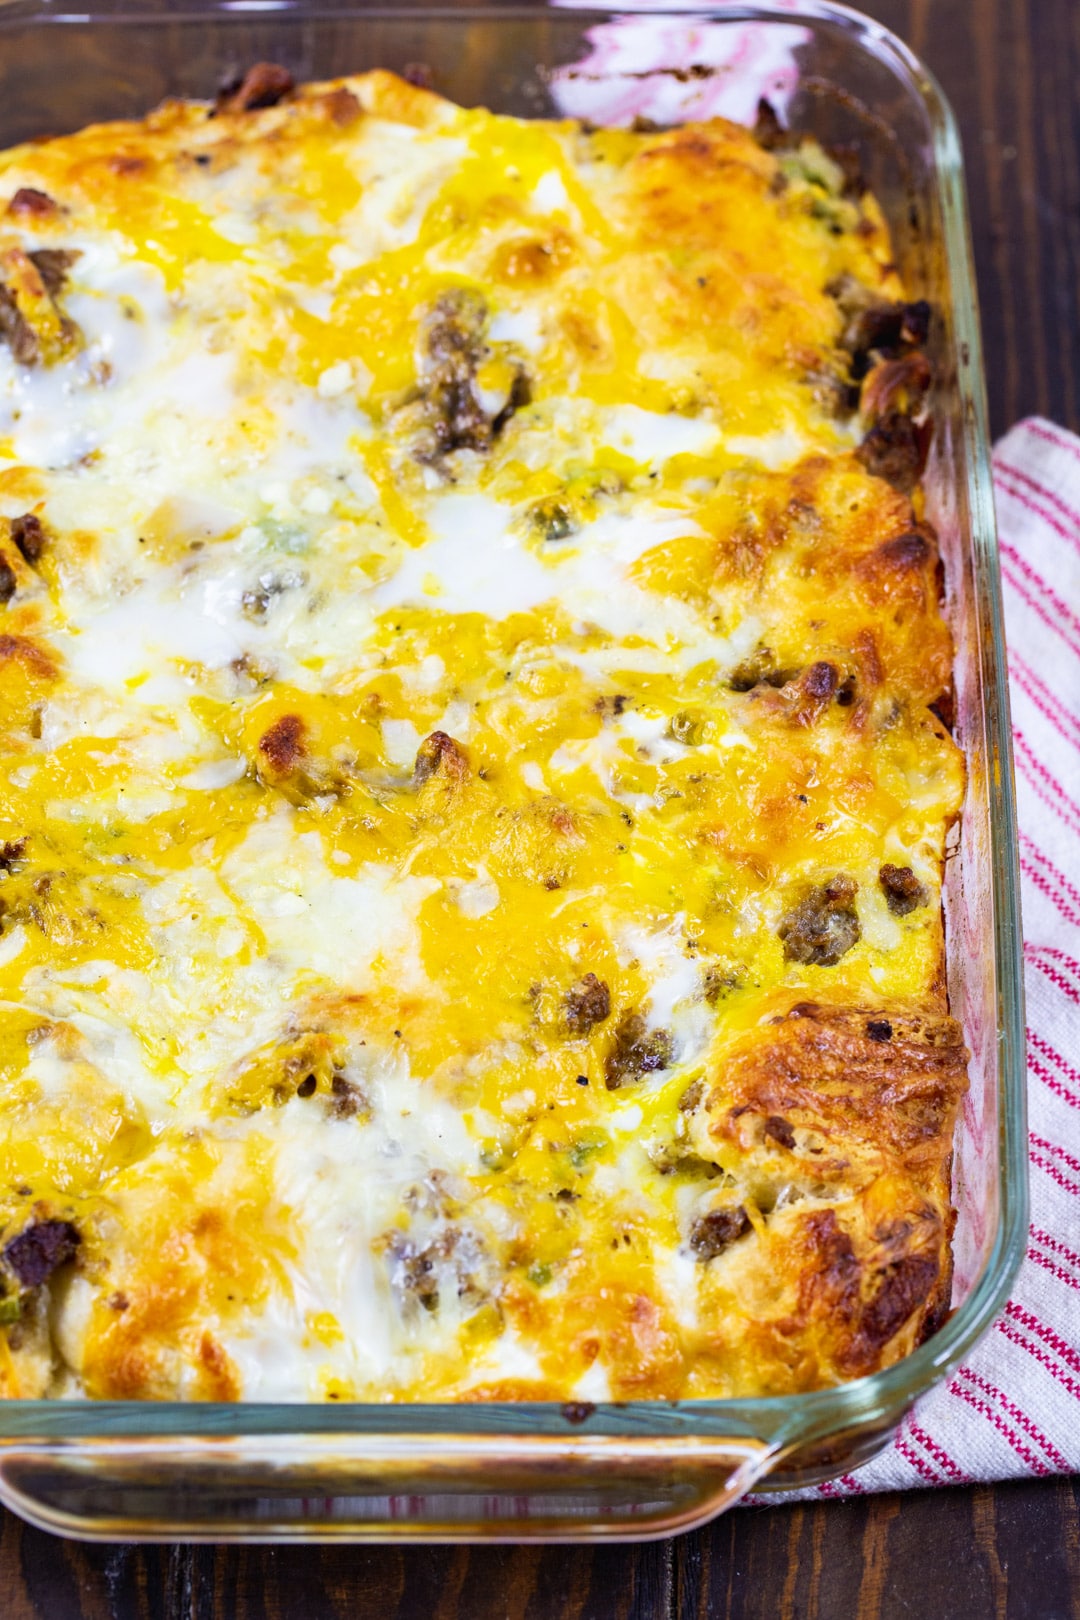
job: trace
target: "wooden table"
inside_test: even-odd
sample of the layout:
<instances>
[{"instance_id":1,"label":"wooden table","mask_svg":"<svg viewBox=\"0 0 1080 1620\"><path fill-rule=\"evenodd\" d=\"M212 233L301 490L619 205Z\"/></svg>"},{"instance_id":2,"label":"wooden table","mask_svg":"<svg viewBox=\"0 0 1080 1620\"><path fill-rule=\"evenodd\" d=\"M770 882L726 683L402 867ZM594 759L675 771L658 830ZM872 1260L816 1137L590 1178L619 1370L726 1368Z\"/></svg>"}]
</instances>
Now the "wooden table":
<instances>
[{"instance_id":1,"label":"wooden table","mask_svg":"<svg viewBox=\"0 0 1080 1620\"><path fill-rule=\"evenodd\" d=\"M1048 1481L800 1506L739 1508L703 1532L647 1547L496 1549L82 1547L28 1529L7 1515L0 1526L0 1620L345 1620L371 1615L388 1620L655 1620L670 1616L741 1620L1060 1620L1080 1616L1080 1483ZM965 142L995 435L1026 413L1039 412L1080 429L1080 4L1075 0L863 0L863 8L905 37L937 73L959 116Z\"/></svg>"}]
</instances>

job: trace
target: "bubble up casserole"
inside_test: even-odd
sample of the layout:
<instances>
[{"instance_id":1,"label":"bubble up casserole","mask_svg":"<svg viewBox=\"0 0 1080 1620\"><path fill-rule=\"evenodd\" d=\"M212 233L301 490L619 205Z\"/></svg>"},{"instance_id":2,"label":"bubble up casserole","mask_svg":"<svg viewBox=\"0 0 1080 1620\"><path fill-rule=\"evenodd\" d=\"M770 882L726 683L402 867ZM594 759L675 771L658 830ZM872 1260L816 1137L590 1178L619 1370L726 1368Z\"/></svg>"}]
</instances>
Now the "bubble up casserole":
<instances>
[{"instance_id":1,"label":"bubble up casserole","mask_svg":"<svg viewBox=\"0 0 1080 1620\"><path fill-rule=\"evenodd\" d=\"M235 1400L592 1400L787 1394L836 1383L894 1363L935 1329L950 1301L950 1149L967 1056L946 1000L940 883L965 771L949 730L952 657L935 535L921 515L929 306L905 299L880 211L844 158L786 133L765 107L754 133L724 122L618 132L465 111L384 71L302 88L264 64L219 98L10 150L0 160L0 686L5 770L0 822L2 1366L5 1394Z\"/></svg>"}]
</instances>

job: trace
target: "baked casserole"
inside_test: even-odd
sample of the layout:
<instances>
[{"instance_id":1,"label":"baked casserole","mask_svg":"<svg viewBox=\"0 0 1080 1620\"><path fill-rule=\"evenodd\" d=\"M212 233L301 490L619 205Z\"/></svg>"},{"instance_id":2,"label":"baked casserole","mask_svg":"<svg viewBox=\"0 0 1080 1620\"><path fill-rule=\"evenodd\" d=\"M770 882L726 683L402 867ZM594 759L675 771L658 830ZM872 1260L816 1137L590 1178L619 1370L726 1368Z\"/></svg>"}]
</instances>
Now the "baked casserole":
<instances>
[{"instance_id":1,"label":"baked casserole","mask_svg":"<svg viewBox=\"0 0 1080 1620\"><path fill-rule=\"evenodd\" d=\"M949 1309L951 1144L967 1058L947 1003L940 881L965 777L949 728L952 655L935 534L921 517L930 309L905 299L880 211L845 162L775 121L602 131L462 109L385 72L302 87L263 64L211 105L169 102L141 123L94 127L0 156L0 685L5 775L0 811L0 991L5 1009L0 1107L0 1375L7 1396L378 1401L724 1397L799 1392L872 1372L911 1351Z\"/></svg>"}]
</instances>

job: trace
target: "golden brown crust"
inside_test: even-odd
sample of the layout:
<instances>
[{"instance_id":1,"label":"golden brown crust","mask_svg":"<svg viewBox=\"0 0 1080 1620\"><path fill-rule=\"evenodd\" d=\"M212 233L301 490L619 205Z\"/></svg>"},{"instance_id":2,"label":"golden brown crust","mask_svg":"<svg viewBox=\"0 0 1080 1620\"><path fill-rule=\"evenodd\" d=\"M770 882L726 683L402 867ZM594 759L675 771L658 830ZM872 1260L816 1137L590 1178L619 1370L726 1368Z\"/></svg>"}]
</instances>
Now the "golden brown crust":
<instances>
[{"instance_id":1,"label":"golden brown crust","mask_svg":"<svg viewBox=\"0 0 1080 1620\"><path fill-rule=\"evenodd\" d=\"M816 1137L809 1155L797 1156L804 1170L843 1164L846 1149L880 1154L882 1169L903 1169L917 1179L940 1166L942 1144L950 1142L956 1109L966 1085L966 1052L958 1026L950 1017L800 1003L724 1055L723 1069L704 1097L712 1135L745 1138L745 1116L781 1117Z\"/></svg>"},{"instance_id":2,"label":"golden brown crust","mask_svg":"<svg viewBox=\"0 0 1080 1620\"><path fill-rule=\"evenodd\" d=\"M714 1161L738 1187L726 1195L730 1205L742 1194L753 1208L753 1232L718 1262L717 1287L733 1290L744 1354L756 1353L780 1388L798 1387L806 1366L786 1382L793 1352L813 1358L813 1381L859 1376L906 1353L937 1324L948 1304L951 1228L949 1160L957 1110L966 1085L966 1053L957 1024L944 1014L797 1003L722 1053L691 1112L693 1146L702 1158ZM763 1288L760 1279L772 1275L777 1285Z\"/></svg>"}]
</instances>

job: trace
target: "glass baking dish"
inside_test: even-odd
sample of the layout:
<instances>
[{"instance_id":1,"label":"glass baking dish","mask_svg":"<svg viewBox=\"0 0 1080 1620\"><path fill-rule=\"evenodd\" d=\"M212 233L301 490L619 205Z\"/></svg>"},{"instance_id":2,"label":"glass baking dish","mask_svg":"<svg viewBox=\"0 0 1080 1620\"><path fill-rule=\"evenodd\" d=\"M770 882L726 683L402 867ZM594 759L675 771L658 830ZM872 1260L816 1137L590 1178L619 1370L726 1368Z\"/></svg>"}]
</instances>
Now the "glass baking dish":
<instances>
[{"instance_id":1,"label":"glass baking dish","mask_svg":"<svg viewBox=\"0 0 1080 1620\"><path fill-rule=\"evenodd\" d=\"M356 0L196 0L178 5L99 0L76 14L52 0L0 0L0 145L145 111L168 94L212 96L222 81L258 59L281 61L300 79L380 67L429 72L435 88L454 99L528 117L581 111L601 123L646 114L668 124L720 108L751 118L759 90L780 99L793 126L854 147L886 212L910 295L928 297L934 308L935 432L927 479L928 513L942 537L948 607L957 642L956 727L970 764L967 801L946 888L951 998L972 1052L971 1087L958 1130L954 1166L957 1223L953 1314L932 1340L888 1370L838 1387L787 1398L617 1405L203 1405L29 1401L0 1402L0 1499L26 1519L55 1531L96 1539L281 1540L647 1539L698 1526L752 1489L784 1490L846 1472L880 1451L910 1406L968 1352L1002 1306L1024 1250L1027 1223L1024 1028L1009 712L978 322L958 136L952 114L930 75L900 42L876 24L826 0L615 12L553 6L434 9L362 7Z\"/></svg>"}]
</instances>

